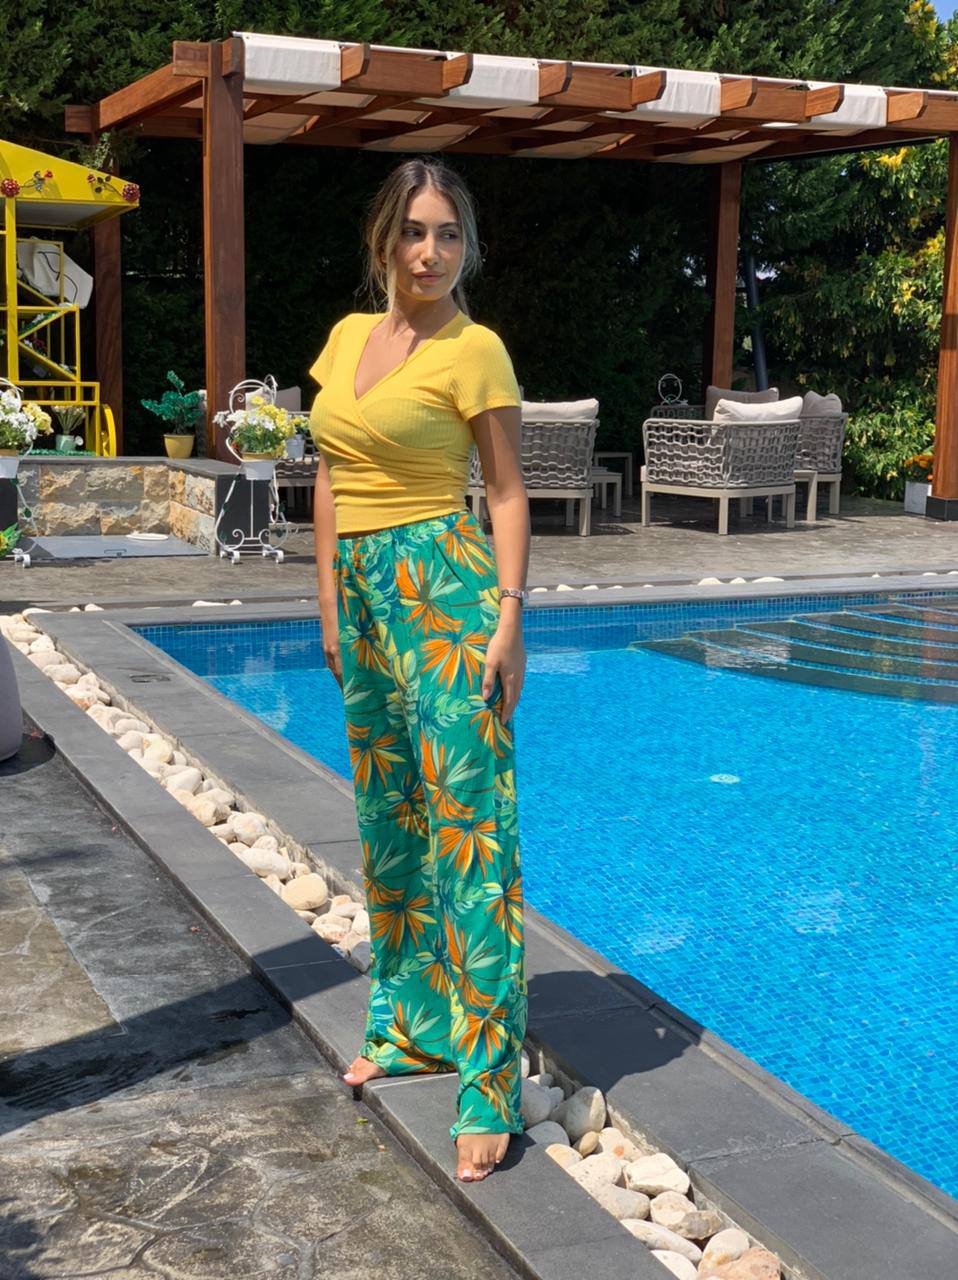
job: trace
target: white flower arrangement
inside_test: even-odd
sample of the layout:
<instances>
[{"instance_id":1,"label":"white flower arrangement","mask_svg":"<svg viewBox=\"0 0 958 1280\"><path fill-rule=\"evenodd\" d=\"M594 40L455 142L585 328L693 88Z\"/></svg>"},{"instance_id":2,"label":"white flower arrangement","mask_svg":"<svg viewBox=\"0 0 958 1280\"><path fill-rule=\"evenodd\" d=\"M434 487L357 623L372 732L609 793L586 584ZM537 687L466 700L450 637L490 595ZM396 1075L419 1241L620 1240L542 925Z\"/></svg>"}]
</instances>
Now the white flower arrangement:
<instances>
[{"instance_id":1,"label":"white flower arrangement","mask_svg":"<svg viewBox=\"0 0 958 1280\"><path fill-rule=\"evenodd\" d=\"M19 452L29 450L39 435L52 433L52 423L50 415L34 402L22 400L16 388L8 387L0 391L0 449Z\"/></svg>"},{"instance_id":2,"label":"white flower arrangement","mask_svg":"<svg viewBox=\"0 0 958 1280\"><path fill-rule=\"evenodd\" d=\"M244 455L250 454L278 458L284 455L286 441L297 434L296 421L289 411L275 405L262 394L253 394L248 397L246 407L242 409L223 411L215 415L214 422L218 425L229 429L229 439L238 452Z\"/></svg>"}]
</instances>

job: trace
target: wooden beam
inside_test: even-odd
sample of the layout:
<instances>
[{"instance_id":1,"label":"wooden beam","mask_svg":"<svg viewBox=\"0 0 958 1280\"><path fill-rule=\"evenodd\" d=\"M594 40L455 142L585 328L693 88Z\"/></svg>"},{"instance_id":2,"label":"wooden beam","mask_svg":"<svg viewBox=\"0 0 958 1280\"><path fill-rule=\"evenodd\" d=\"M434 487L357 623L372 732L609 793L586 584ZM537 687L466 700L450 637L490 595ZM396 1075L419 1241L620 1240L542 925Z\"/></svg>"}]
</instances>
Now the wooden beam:
<instances>
[{"instance_id":1,"label":"wooden beam","mask_svg":"<svg viewBox=\"0 0 958 1280\"><path fill-rule=\"evenodd\" d=\"M757 80L753 94L745 105L722 106L722 118L734 121L801 123L835 110L842 100L844 90L842 85L831 85L815 90L807 89L799 83L792 85Z\"/></svg>"},{"instance_id":2,"label":"wooden beam","mask_svg":"<svg viewBox=\"0 0 958 1280\"><path fill-rule=\"evenodd\" d=\"M312 91L306 94L264 95L254 97L251 103L244 108L244 119L248 121L263 115L280 112L291 114L308 114L316 109L316 104L304 104L302 100L306 96L311 96Z\"/></svg>"},{"instance_id":3,"label":"wooden beam","mask_svg":"<svg viewBox=\"0 0 958 1280\"><path fill-rule=\"evenodd\" d=\"M224 45L216 43L210 45L209 75L204 84L203 183L205 350L207 404L207 438L209 455L225 461L231 460L225 448L225 433L213 428L212 415L228 406L228 395L233 386L246 377L245 324L245 278L242 75L223 73Z\"/></svg>"},{"instance_id":4,"label":"wooden beam","mask_svg":"<svg viewBox=\"0 0 958 1280\"><path fill-rule=\"evenodd\" d=\"M172 67L174 75L187 76L197 76L205 79L209 73L211 43L205 42L173 41L173 52Z\"/></svg>"},{"instance_id":5,"label":"wooden beam","mask_svg":"<svg viewBox=\"0 0 958 1280\"><path fill-rule=\"evenodd\" d=\"M95 117L95 109L89 106L73 105L66 105L64 113L64 131L68 133L78 133L88 135L94 133Z\"/></svg>"},{"instance_id":6,"label":"wooden beam","mask_svg":"<svg viewBox=\"0 0 958 1280\"><path fill-rule=\"evenodd\" d=\"M724 387L729 387L732 374L734 350L734 328L742 168L741 162L729 162L719 166L713 180L709 253L707 263L707 285L712 305L707 325L704 355L703 388L710 383Z\"/></svg>"},{"instance_id":7,"label":"wooden beam","mask_svg":"<svg viewBox=\"0 0 958 1280\"><path fill-rule=\"evenodd\" d=\"M342 88L358 92L400 94L417 97L442 97L452 88L467 82L471 73L472 61L471 55L460 55L452 59L396 50L370 50L365 60L360 62L360 70L343 80Z\"/></svg>"},{"instance_id":8,"label":"wooden beam","mask_svg":"<svg viewBox=\"0 0 958 1280\"><path fill-rule=\"evenodd\" d=\"M311 119L296 132L296 135L315 134L328 129L341 127L345 124L363 119L379 111L389 108L395 109L414 105L416 99L395 95L378 95L365 105L349 108L312 105L306 109L312 113ZM378 122L370 121L371 124L395 125L400 132L409 128L414 130L417 126L400 124L396 122ZM426 112L428 108L420 105L419 110Z\"/></svg>"},{"instance_id":9,"label":"wooden beam","mask_svg":"<svg viewBox=\"0 0 958 1280\"><path fill-rule=\"evenodd\" d=\"M936 140L939 135L933 133L924 137L897 128L893 130L871 130L852 135L835 135L827 133L812 134L795 132L789 139L775 143L755 157L753 162L761 163L774 160L791 158L798 159L858 152L904 145L916 145Z\"/></svg>"},{"instance_id":10,"label":"wooden beam","mask_svg":"<svg viewBox=\"0 0 958 1280\"><path fill-rule=\"evenodd\" d=\"M886 123L890 126L899 122L919 119L927 108L928 98L926 91L886 91Z\"/></svg>"},{"instance_id":11,"label":"wooden beam","mask_svg":"<svg viewBox=\"0 0 958 1280\"><path fill-rule=\"evenodd\" d=\"M171 63L138 80L101 100L94 110L94 131L100 132L126 125L156 115L196 97L202 83L201 76L183 76L176 73Z\"/></svg>"},{"instance_id":12,"label":"wooden beam","mask_svg":"<svg viewBox=\"0 0 958 1280\"><path fill-rule=\"evenodd\" d=\"M540 104L545 105L568 106L600 111L629 111L637 105L658 99L665 89L666 73L660 70L633 76L615 74L600 68L571 66L564 87L544 95L540 92Z\"/></svg>"},{"instance_id":13,"label":"wooden beam","mask_svg":"<svg viewBox=\"0 0 958 1280\"><path fill-rule=\"evenodd\" d=\"M123 427L122 303L121 249L121 218L114 217L94 225L92 229L93 251L95 352L97 378L100 385L101 401L112 408L116 425L117 455L124 454Z\"/></svg>"},{"instance_id":14,"label":"wooden beam","mask_svg":"<svg viewBox=\"0 0 958 1280\"><path fill-rule=\"evenodd\" d=\"M921 132L947 133L958 132L958 94L943 98L928 95L924 107L917 116L904 118L896 122L896 127Z\"/></svg>"},{"instance_id":15,"label":"wooden beam","mask_svg":"<svg viewBox=\"0 0 958 1280\"><path fill-rule=\"evenodd\" d=\"M949 144L947 203L940 348L939 360L932 496L936 498L958 503L958 247L955 240L958 235L958 138L952 137Z\"/></svg>"}]
</instances>

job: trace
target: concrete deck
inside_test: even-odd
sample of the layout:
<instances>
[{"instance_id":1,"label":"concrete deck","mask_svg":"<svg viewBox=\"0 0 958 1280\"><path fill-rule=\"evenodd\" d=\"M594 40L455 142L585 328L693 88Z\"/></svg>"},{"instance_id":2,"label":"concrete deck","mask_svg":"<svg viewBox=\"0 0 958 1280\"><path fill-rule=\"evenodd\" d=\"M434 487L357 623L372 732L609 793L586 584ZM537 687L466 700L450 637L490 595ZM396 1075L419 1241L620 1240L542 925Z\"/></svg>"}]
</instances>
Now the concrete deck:
<instances>
[{"instance_id":1,"label":"concrete deck","mask_svg":"<svg viewBox=\"0 0 958 1280\"><path fill-rule=\"evenodd\" d=\"M758 517L732 522L729 537L718 536L711 502L656 498L651 528L641 528L637 500L624 500L621 520L594 505L592 534L584 539L564 527L561 503L534 502L529 585L582 584L601 581L627 583L757 575L822 576L958 569L958 525L904 515L900 504L844 497L840 517L821 516L813 525L799 522L793 530ZM175 600L316 596L312 530L306 518L287 542L284 564L250 557L237 566L213 557L172 558L61 562L18 569L10 561L0 562L0 606L122 601Z\"/></svg>"}]
</instances>

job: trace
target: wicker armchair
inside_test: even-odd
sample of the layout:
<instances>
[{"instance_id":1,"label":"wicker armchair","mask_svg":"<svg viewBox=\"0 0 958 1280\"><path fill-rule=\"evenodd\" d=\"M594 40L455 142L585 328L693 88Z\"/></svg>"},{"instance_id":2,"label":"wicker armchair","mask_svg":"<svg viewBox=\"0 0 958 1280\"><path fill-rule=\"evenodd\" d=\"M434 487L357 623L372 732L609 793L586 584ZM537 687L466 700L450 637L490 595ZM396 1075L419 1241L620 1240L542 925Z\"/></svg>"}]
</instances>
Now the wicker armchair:
<instances>
[{"instance_id":1,"label":"wicker armchair","mask_svg":"<svg viewBox=\"0 0 958 1280\"><path fill-rule=\"evenodd\" d=\"M590 511L593 492L592 459L598 419L573 419L562 421L539 421L523 418L521 426L521 467L528 498L566 498L566 525L572 525L574 502L579 501L579 535L587 537L590 531ZM473 445L466 491L471 508L482 520L485 495L485 487L478 450Z\"/></svg>"},{"instance_id":2,"label":"wicker armchair","mask_svg":"<svg viewBox=\"0 0 958 1280\"><path fill-rule=\"evenodd\" d=\"M848 415L844 413L830 416L803 416L800 420L800 429L796 460L796 478L808 481L808 497L805 520L811 521L816 518L818 486L824 484L829 487L829 514L836 515L840 513L840 489L842 474L842 454Z\"/></svg>"},{"instance_id":3,"label":"wicker armchair","mask_svg":"<svg viewBox=\"0 0 958 1280\"><path fill-rule=\"evenodd\" d=\"M727 535L729 500L784 496L786 527L795 527L795 463L800 427L800 419L759 422L717 423L713 421L658 417L647 419L642 426L646 461L642 471L642 525L650 525L652 493L668 493L713 498L719 502L718 533ZM769 500L769 519L773 511Z\"/></svg>"}]
</instances>

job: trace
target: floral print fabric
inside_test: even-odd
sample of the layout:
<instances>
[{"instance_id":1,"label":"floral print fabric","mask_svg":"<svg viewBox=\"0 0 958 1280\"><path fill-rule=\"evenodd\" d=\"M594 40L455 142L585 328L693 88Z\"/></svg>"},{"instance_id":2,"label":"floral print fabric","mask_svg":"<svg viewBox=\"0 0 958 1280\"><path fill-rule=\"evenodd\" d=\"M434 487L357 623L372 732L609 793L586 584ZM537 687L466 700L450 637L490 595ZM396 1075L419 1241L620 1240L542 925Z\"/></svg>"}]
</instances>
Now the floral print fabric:
<instances>
[{"instance_id":1,"label":"floral print fabric","mask_svg":"<svg viewBox=\"0 0 958 1280\"><path fill-rule=\"evenodd\" d=\"M339 540L335 558L345 710L371 930L371 986L363 1055L392 1075L459 1070L458 1117L449 1134L522 1132L520 1053L527 1017L522 898L512 723L502 725L498 709L502 694L498 679L488 701L481 694L486 646L498 623L499 603L493 554L479 523L468 509Z\"/></svg>"}]
</instances>

